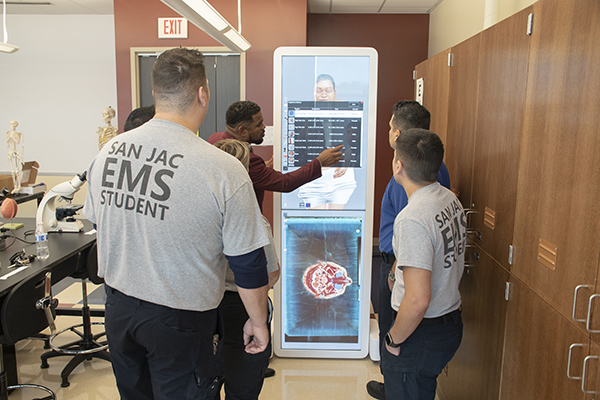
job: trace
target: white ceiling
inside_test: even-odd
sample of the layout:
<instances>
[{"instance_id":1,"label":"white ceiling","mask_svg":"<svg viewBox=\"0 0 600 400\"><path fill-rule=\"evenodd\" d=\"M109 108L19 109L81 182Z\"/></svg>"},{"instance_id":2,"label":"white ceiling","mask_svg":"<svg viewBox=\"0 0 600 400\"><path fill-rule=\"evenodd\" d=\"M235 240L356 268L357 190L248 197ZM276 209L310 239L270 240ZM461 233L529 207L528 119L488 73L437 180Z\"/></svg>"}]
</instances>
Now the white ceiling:
<instances>
[{"instance_id":1,"label":"white ceiling","mask_svg":"<svg viewBox=\"0 0 600 400\"><path fill-rule=\"evenodd\" d=\"M308 13L333 13L337 14L341 13L380 14L409 13L429 13L441 0L307 0L308 8Z\"/></svg>"},{"instance_id":2,"label":"white ceiling","mask_svg":"<svg viewBox=\"0 0 600 400\"><path fill-rule=\"evenodd\" d=\"M389 13L429 13L441 0L307 0L308 13L362 13L366 14ZM7 14L113 14L113 0L6 0L7 8Z\"/></svg>"}]
</instances>

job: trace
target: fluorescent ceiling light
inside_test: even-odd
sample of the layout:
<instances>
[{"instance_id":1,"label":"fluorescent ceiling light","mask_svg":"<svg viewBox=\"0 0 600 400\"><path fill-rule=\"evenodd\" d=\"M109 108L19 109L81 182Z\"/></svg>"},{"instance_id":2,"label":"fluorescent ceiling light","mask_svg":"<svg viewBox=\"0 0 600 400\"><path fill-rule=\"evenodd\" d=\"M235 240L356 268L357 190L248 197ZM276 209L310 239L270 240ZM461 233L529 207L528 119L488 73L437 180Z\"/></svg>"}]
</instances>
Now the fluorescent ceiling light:
<instances>
[{"instance_id":1,"label":"fluorescent ceiling light","mask_svg":"<svg viewBox=\"0 0 600 400\"><path fill-rule=\"evenodd\" d=\"M247 51L251 46L249 42L248 42L234 29L230 29L224 33L225 38L226 37L234 43L243 51Z\"/></svg>"},{"instance_id":2,"label":"fluorescent ceiling light","mask_svg":"<svg viewBox=\"0 0 600 400\"><path fill-rule=\"evenodd\" d=\"M160 0L165 4L185 18L190 22L218 41L232 50L240 52L245 52L252 46L205 0Z\"/></svg>"},{"instance_id":3,"label":"fluorescent ceiling light","mask_svg":"<svg viewBox=\"0 0 600 400\"><path fill-rule=\"evenodd\" d=\"M7 1L3 0L3 22L4 38L4 42L0 44L0 52L11 53L15 52L20 49L19 48L18 46L9 44L7 43L8 39L8 34L6 26L6 2Z\"/></svg>"},{"instance_id":4,"label":"fluorescent ceiling light","mask_svg":"<svg viewBox=\"0 0 600 400\"><path fill-rule=\"evenodd\" d=\"M0 42L0 52L8 53L12 53L17 51L18 49L19 51L19 47L15 45Z\"/></svg>"}]
</instances>

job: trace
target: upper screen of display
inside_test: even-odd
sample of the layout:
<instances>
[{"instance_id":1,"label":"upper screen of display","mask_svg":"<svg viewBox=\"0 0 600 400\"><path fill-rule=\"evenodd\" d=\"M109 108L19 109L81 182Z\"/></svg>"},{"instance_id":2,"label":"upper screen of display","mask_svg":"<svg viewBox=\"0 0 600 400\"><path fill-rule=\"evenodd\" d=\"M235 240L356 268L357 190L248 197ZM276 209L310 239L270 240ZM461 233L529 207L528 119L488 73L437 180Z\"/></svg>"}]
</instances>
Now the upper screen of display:
<instances>
[{"instance_id":1,"label":"upper screen of display","mask_svg":"<svg viewBox=\"0 0 600 400\"><path fill-rule=\"evenodd\" d=\"M288 103L288 124L282 128L283 133L287 138L287 143L282 141L282 171L287 171L289 167L298 167L306 164L315 158L326 148L343 145L342 161L338 166L356 168L361 166L361 138L363 114L363 102L345 101L333 102L292 101Z\"/></svg>"},{"instance_id":2,"label":"upper screen of display","mask_svg":"<svg viewBox=\"0 0 600 400\"><path fill-rule=\"evenodd\" d=\"M294 171L315 159L324 149L343 145L342 162L332 167L322 169L322 177L306 184L293 192L282 194L282 209L345 209L364 210L366 206L366 175L368 136L370 58L366 56L346 56L284 55L281 59L281 132L275 133L281 135L281 170L285 173Z\"/></svg>"}]
</instances>

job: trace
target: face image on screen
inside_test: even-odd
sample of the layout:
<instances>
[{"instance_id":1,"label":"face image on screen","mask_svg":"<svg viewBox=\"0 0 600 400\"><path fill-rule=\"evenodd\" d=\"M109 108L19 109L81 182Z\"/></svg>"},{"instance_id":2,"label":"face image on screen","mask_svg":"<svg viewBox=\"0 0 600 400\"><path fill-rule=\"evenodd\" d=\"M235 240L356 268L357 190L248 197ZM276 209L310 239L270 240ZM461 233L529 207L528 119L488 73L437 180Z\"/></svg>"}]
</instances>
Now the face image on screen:
<instances>
[{"instance_id":1,"label":"face image on screen","mask_svg":"<svg viewBox=\"0 0 600 400\"><path fill-rule=\"evenodd\" d=\"M282 292L282 348L289 349L317 348L338 349L354 349L359 348L360 301L359 303L362 238L363 230L363 217L289 217L284 215L282 221L283 241L281 294Z\"/></svg>"},{"instance_id":2,"label":"face image on screen","mask_svg":"<svg viewBox=\"0 0 600 400\"><path fill-rule=\"evenodd\" d=\"M364 210L366 201L366 172L368 137L369 77L369 56L282 56L281 109L281 143L281 169L284 173L296 170L316 158L324 149L343 145L341 162L334 166L322 168L322 176L292 192L281 194L282 209L339 209Z\"/></svg>"}]
</instances>

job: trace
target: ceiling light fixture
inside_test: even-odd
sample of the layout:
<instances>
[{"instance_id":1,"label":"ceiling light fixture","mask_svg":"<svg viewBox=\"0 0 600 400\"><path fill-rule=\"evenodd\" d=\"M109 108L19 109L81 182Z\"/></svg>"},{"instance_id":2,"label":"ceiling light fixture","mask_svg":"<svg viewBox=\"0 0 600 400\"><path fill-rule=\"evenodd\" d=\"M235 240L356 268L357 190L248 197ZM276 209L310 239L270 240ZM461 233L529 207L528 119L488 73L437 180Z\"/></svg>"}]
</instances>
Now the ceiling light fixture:
<instances>
[{"instance_id":1,"label":"ceiling light fixture","mask_svg":"<svg viewBox=\"0 0 600 400\"><path fill-rule=\"evenodd\" d=\"M0 52L11 53L15 52L20 49L19 48L18 46L14 45L8 43L8 34L6 26L6 0L3 0L3 18L4 38L4 42L0 43Z\"/></svg>"},{"instance_id":2,"label":"ceiling light fixture","mask_svg":"<svg viewBox=\"0 0 600 400\"><path fill-rule=\"evenodd\" d=\"M249 42L241 36L241 34L235 29L205 0L160 0L164 3L199 28L219 42L234 51L243 52L247 51L251 46Z\"/></svg>"}]
</instances>

